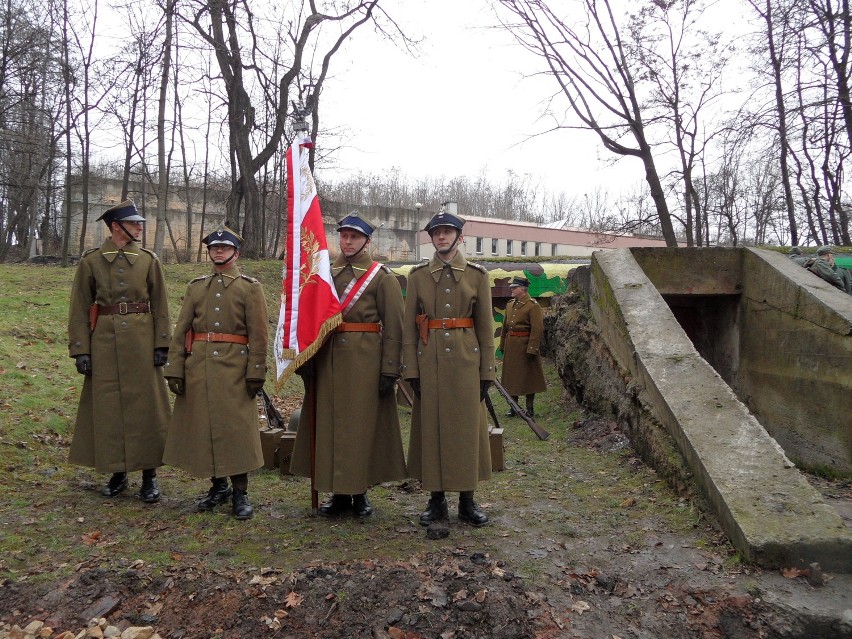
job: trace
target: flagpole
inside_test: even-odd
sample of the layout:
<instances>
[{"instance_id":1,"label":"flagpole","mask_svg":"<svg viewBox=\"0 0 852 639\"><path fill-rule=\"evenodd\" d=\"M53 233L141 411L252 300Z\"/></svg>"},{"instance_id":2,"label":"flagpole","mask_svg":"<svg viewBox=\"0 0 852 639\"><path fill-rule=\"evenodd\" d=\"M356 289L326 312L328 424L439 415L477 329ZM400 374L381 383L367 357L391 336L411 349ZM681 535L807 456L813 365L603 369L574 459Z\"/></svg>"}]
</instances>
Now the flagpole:
<instances>
[{"instance_id":1,"label":"flagpole","mask_svg":"<svg viewBox=\"0 0 852 639\"><path fill-rule=\"evenodd\" d=\"M316 377L308 377L308 399L310 422L310 458L311 492L311 511L313 515L318 515L318 492L316 488L316 420L317 410L316 381Z\"/></svg>"}]
</instances>

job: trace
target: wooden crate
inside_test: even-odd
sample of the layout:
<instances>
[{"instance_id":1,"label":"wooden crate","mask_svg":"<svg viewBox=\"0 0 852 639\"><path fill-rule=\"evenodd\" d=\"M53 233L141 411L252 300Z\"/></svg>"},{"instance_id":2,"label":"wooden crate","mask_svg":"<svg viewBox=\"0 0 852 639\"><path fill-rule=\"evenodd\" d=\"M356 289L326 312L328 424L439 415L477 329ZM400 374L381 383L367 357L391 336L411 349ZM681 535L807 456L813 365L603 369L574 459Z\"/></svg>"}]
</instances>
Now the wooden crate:
<instances>
[{"instance_id":1,"label":"wooden crate","mask_svg":"<svg viewBox=\"0 0 852 639\"><path fill-rule=\"evenodd\" d=\"M278 465L277 453L279 446L279 442L285 429L275 428L260 431L260 435L264 464L264 468L275 469Z\"/></svg>"},{"instance_id":2,"label":"wooden crate","mask_svg":"<svg viewBox=\"0 0 852 639\"><path fill-rule=\"evenodd\" d=\"M290 465L295 441L296 433L288 431L283 431L279 439L279 443L277 451L277 460L281 475L290 475Z\"/></svg>"},{"instance_id":3,"label":"wooden crate","mask_svg":"<svg viewBox=\"0 0 852 639\"><path fill-rule=\"evenodd\" d=\"M500 471L504 470L503 428L491 428L489 431L489 440L492 471Z\"/></svg>"}]
</instances>

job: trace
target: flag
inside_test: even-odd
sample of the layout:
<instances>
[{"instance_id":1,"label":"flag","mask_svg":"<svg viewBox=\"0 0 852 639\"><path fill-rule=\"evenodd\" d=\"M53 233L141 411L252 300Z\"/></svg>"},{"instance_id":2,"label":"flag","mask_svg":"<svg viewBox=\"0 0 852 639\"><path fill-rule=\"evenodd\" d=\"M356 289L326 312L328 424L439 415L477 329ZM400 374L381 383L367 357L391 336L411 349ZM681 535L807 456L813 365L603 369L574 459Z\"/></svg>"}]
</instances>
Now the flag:
<instances>
[{"instance_id":1,"label":"flag","mask_svg":"<svg viewBox=\"0 0 852 639\"><path fill-rule=\"evenodd\" d=\"M341 305L333 283L328 249L316 186L308 164L308 149L311 145L310 139L294 141L287 153L286 160L288 187L288 214L286 248L284 259L280 308L274 349L276 362L278 389L296 369L312 357L322 344L324 339L341 321Z\"/></svg>"}]
</instances>

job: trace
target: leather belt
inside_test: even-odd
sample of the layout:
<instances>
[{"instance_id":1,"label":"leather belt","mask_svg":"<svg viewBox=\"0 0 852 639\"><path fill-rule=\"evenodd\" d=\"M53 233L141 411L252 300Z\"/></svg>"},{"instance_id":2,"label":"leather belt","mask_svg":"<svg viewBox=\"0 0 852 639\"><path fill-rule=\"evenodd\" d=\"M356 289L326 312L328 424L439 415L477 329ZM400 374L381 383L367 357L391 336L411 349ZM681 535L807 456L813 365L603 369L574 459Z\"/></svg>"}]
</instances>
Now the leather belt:
<instances>
[{"instance_id":1,"label":"leather belt","mask_svg":"<svg viewBox=\"0 0 852 639\"><path fill-rule=\"evenodd\" d=\"M527 331L526 332L522 331L511 331L511 330L507 332L508 336L515 337L520 337L529 336L531 332Z\"/></svg>"},{"instance_id":2,"label":"leather belt","mask_svg":"<svg viewBox=\"0 0 852 639\"><path fill-rule=\"evenodd\" d=\"M466 328L473 328L474 325L473 318L444 318L440 319L435 319L429 320L427 325L429 329L443 329Z\"/></svg>"},{"instance_id":3,"label":"leather belt","mask_svg":"<svg viewBox=\"0 0 852 639\"><path fill-rule=\"evenodd\" d=\"M107 315L118 314L122 315L130 313L150 313L150 303L148 302L141 303L131 302L123 302L118 304L105 306L103 305L98 305L98 315Z\"/></svg>"},{"instance_id":4,"label":"leather belt","mask_svg":"<svg viewBox=\"0 0 852 639\"><path fill-rule=\"evenodd\" d=\"M244 345L248 344L248 336L242 335L223 333L208 332L206 333L195 333L193 339L194 342L200 341L207 342L222 342L240 344Z\"/></svg>"},{"instance_id":5,"label":"leather belt","mask_svg":"<svg viewBox=\"0 0 852 639\"><path fill-rule=\"evenodd\" d=\"M382 331L382 325L379 323L369 323L347 322L343 322L335 328L335 332L373 332L377 333Z\"/></svg>"}]
</instances>

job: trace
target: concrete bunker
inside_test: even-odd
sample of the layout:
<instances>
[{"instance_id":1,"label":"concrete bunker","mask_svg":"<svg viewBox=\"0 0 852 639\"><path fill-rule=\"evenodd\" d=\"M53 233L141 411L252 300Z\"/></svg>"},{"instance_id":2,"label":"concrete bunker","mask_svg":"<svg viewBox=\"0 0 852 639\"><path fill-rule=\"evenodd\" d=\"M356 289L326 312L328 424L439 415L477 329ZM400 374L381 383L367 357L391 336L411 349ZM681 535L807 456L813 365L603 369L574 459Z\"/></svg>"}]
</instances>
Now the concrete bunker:
<instances>
[{"instance_id":1,"label":"concrete bunker","mask_svg":"<svg viewBox=\"0 0 852 639\"><path fill-rule=\"evenodd\" d=\"M800 565L818 561L827 569L852 572L852 532L789 460L811 467L829 467L842 476L852 473L852 366L852 298L836 291L782 255L754 249L623 249L594 253L586 289L589 310L604 342L642 411L650 411L675 442L693 477L734 545L746 559L766 566Z\"/></svg>"}]
</instances>

